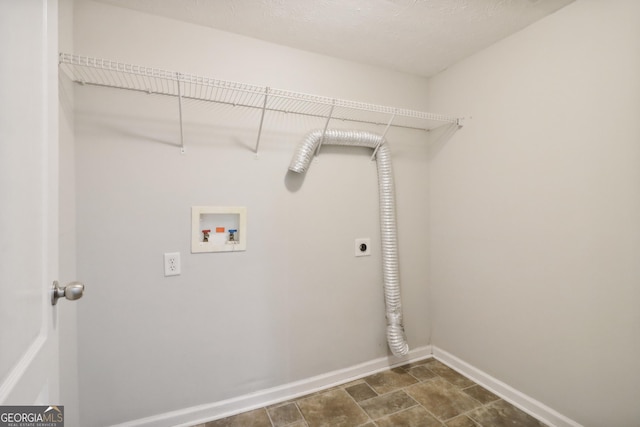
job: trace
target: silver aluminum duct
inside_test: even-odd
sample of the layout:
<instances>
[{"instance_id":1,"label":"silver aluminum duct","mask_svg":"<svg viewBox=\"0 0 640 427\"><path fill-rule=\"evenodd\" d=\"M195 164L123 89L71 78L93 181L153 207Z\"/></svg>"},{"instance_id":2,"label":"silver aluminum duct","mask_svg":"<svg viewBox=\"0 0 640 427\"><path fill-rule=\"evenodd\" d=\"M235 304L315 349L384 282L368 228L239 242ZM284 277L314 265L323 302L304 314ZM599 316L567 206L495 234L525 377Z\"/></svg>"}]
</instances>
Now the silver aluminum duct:
<instances>
[{"instance_id":1,"label":"silver aluminum duct","mask_svg":"<svg viewBox=\"0 0 640 427\"><path fill-rule=\"evenodd\" d=\"M382 262L387 325L387 341L390 349L395 356L402 356L407 354L409 349L406 340L402 318L402 312L399 277L396 221L395 214L395 194L390 151L383 137L370 132L360 131L327 129L323 136L323 130L317 130L309 133L298 146L290 163L289 170L298 173L304 173L310 164L319 143L332 145L355 146L367 147L377 150L376 154L378 177L381 233L382 251Z\"/></svg>"}]
</instances>

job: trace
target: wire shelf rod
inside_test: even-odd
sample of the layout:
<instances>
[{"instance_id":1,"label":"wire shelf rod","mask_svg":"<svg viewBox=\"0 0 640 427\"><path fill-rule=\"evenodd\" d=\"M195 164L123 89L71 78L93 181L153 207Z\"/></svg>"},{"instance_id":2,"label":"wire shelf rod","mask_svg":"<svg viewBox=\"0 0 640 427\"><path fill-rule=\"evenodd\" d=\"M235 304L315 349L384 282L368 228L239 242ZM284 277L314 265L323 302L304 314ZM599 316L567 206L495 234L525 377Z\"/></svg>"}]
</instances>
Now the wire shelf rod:
<instances>
[{"instance_id":1,"label":"wire shelf rod","mask_svg":"<svg viewBox=\"0 0 640 427\"><path fill-rule=\"evenodd\" d=\"M428 131L445 124L462 125L462 118L373 104L270 88L195 75L118 62L99 58L60 53L59 58L60 67L73 80L81 84L122 89L178 97L184 100L203 101L262 110L262 116L266 111L293 114L330 120L337 120L386 126L385 133L390 126L402 128Z\"/></svg>"},{"instance_id":2,"label":"wire shelf rod","mask_svg":"<svg viewBox=\"0 0 640 427\"><path fill-rule=\"evenodd\" d=\"M331 106L334 102L337 107L342 107L370 112L377 112L392 115L395 111L397 115L420 119L455 123L459 118L419 111L365 103L288 91L271 88L269 97L296 100L316 104ZM135 65L127 64L101 59L61 53L60 58L61 64L68 64L80 67L115 72L120 79L123 74L147 77L156 80L164 80L174 82L176 78L176 72ZM206 86L236 92L253 93L261 97L264 93L265 88L249 84L226 81L184 73L179 73L179 80L183 83ZM119 87L130 87L130 84L124 84L121 79L120 84L113 81L109 83ZM89 81L90 77L86 76L82 80Z\"/></svg>"},{"instance_id":3,"label":"wire shelf rod","mask_svg":"<svg viewBox=\"0 0 640 427\"><path fill-rule=\"evenodd\" d=\"M235 104L218 100L203 99L190 96L182 96L183 100L206 102L225 105L235 107L241 107L262 110L261 106L239 104ZM326 119L326 114L316 113L309 113L293 111L283 109L266 107L266 111L287 114L294 114L309 117ZM363 119L343 117L337 118L334 119L348 122L366 124L370 124L378 126L386 126L387 123L382 121L374 121ZM177 97L177 94L164 93L157 91L150 91L143 89L120 87L117 89L154 95ZM423 131L428 131L436 127L416 126L393 124L392 127ZM84 85L106 88L112 88L115 86L97 83L83 83L77 82Z\"/></svg>"}]
</instances>

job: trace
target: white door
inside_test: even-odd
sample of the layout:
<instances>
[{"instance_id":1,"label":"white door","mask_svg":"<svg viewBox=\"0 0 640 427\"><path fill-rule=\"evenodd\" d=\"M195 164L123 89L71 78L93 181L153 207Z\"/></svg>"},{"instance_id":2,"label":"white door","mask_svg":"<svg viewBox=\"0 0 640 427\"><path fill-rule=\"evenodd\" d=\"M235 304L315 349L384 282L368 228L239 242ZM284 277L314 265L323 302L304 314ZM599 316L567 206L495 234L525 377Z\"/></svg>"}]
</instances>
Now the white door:
<instances>
[{"instance_id":1,"label":"white door","mask_svg":"<svg viewBox=\"0 0 640 427\"><path fill-rule=\"evenodd\" d=\"M58 177L57 162L58 148L57 125L58 94L57 67L57 2L45 0L0 0L0 127L0 405L59 405L57 310L64 309L64 303L52 307L50 288L57 275L58 253Z\"/></svg>"}]
</instances>

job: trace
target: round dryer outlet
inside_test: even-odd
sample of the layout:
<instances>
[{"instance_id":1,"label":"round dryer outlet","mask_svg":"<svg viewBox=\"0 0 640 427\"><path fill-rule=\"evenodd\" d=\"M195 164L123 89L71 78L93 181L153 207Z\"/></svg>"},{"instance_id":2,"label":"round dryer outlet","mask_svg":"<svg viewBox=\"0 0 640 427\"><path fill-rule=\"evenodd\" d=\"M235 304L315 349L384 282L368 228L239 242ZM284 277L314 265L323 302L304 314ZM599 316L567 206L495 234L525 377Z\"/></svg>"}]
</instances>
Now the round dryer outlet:
<instances>
[{"instance_id":1,"label":"round dryer outlet","mask_svg":"<svg viewBox=\"0 0 640 427\"><path fill-rule=\"evenodd\" d=\"M370 238L356 238L355 241L355 256L357 257L366 256L370 256L371 254L371 249Z\"/></svg>"}]
</instances>

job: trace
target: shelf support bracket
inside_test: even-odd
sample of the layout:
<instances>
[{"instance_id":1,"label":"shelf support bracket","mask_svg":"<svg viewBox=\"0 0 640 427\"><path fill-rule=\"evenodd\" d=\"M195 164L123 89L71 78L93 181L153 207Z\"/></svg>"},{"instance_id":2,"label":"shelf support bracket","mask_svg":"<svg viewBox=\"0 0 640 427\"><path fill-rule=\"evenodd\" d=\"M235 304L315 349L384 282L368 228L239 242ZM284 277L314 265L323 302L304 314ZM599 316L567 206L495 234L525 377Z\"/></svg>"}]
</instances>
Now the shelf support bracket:
<instances>
[{"instance_id":1,"label":"shelf support bracket","mask_svg":"<svg viewBox=\"0 0 640 427\"><path fill-rule=\"evenodd\" d=\"M332 117L336 102L335 98L334 100L333 98L331 107L324 126L323 133L317 148L316 151L315 156L317 157L319 154L322 145L324 141L325 135L330 121Z\"/></svg>"},{"instance_id":2,"label":"shelf support bracket","mask_svg":"<svg viewBox=\"0 0 640 427\"><path fill-rule=\"evenodd\" d=\"M184 154L186 150L184 145L183 124L183 116L182 112L183 108L183 102L181 88L181 74L177 72L176 75L177 90L178 94L179 108L179 113L180 135L180 142L181 154Z\"/></svg>"},{"instance_id":3,"label":"shelf support bracket","mask_svg":"<svg viewBox=\"0 0 640 427\"><path fill-rule=\"evenodd\" d=\"M266 108L267 105L268 95L270 88L266 86L265 91L263 105L262 109L257 138L255 149L254 151L255 151L256 156L258 156L260 140L261 139L261 135Z\"/></svg>"},{"instance_id":4,"label":"shelf support bracket","mask_svg":"<svg viewBox=\"0 0 640 427\"><path fill-rule=\"evenodd\" d=\"M395 110L386 127L381 137L380 143L376 145L376 146L372 155L370 159L372 161L375 159L377 152L380 146L384 141L387 133L395 118L397 113L397 110Z\"/></svg>"}]
</instances>

